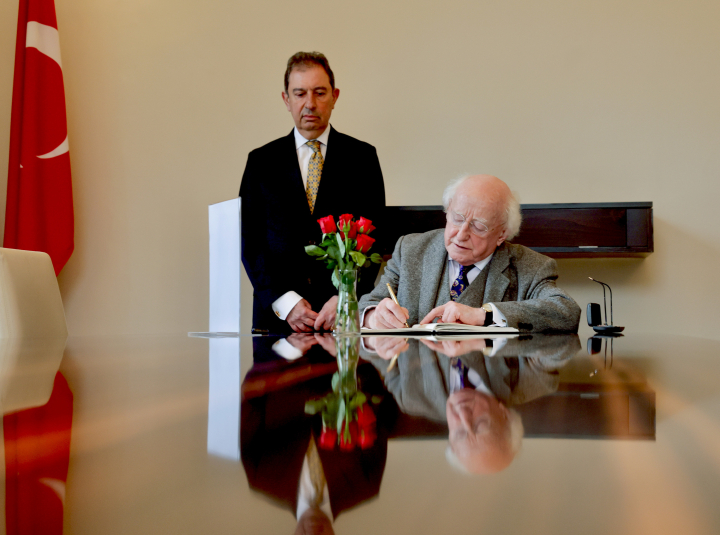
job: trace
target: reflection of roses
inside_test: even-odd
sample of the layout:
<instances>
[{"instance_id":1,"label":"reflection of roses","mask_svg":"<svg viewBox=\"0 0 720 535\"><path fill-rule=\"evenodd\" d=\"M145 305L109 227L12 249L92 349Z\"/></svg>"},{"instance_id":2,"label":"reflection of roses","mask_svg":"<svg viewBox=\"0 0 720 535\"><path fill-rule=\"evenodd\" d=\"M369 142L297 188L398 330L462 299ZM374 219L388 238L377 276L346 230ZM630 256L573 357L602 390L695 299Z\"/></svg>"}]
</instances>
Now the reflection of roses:
<instances>
[{"instance_id":1,"label":"reflection of roses","mask_svg":"<svg viewBox=\"0 0 720 535\"><path fill-rule=\"evenodd\" d=\"M324 449L329 450L333 449L337 440L337 433L333 428L324 427L321 433L319 440L319 446Z\"/></svg>"},{"instance_id":2,"label":"reflection of roses","mask_svg":"<svg viewBox=\"0 0 720 535\"><path fill-rule=\"evenodd\" d=\"M358 424L353 421L347 426L347 421L343 426L343 431L340 436L340 440L339 447L341 451L352 451L355 447L356 442L357 444L358 432ZM348 428L348 432L346 432L346 426Z\"/></svg>"},{"instance_id":3,"label":"reflection of roses","mask_svg":"<svg viewBox=\"0 0 720 535\"><path fill-rule=\"evenodd\" d=\"M359 407L358 406L357 415L357 419L358 425L362 428L368 428L375 423L376 419L374 414L367 403L366 403Z\"/></svg>"},{"instance_id":4,"label":"reflection of roses","mask_svg":"<svg viewBox=\"0 0 720 535\"><path fill-rule=\"evenodd\" d=\"M317 220L321 227L322 232L326 234L332 233L338 231L332 215L329 215L325 217Z\"/></svg>"},{"instance_id":5,"label":"reflection of roses","mask_svg":"<svg viewBox=\"0 0 720 535\"><path fill-rule=\"evenodd\" d=\"M372 226L372 221L361 216L357 223L358 231L363 234L371 234L369 233L377 227Z\"/></svg>"},{"instance_id":6,"label":"reflection of roses","mask_svg":"<svg viewBox=\"0 0 720 535\"><path fill-rule=\"evenodd\" d=\"M370 237L365 234L361 234L357 236L357 250L362 253L367 252L371 248L373 243L374 243L375 239Z\"/></svg>"},{"instance_id":7,"label":"reflection of roses","mask_svg":"<svg viewBox=\"0 0 720 535\"><path fill-rule=\"evenodd\" d=\"M367 449L371 447L374 443L377 437L373 429L364 429L360 428L360 435L358 438L358 443L361 449Z\"/></svg>"},{"instance_id":8,"label":"reflection of roses","mask_svg":"<svg viewBox=\"0 0 720 535\"><path fill-rule=\"evenodd\" d=\"M338 394L337 389L340 376L336 373L333 380L333 392L320 399L306 401L305 412L309 414L321 413L323 426L318 442L319 447L326 450L332 450L337 446L341 452L349 452L358 447L365 449L372 447L377 438L376 425L376 417L364 393L358 392L348 395Z\"/></svg>"}]
</instances>

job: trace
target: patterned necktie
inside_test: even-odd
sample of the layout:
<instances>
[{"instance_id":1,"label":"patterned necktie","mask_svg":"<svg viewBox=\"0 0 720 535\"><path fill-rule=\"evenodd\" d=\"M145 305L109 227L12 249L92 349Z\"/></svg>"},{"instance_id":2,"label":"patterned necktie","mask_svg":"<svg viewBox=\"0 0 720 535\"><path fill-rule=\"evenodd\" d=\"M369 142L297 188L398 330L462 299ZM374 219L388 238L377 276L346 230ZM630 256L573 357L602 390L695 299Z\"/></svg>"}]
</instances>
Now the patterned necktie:
<instances>
[{"instance_id":1,"label":"patterned necktie","mask_svg":"<svg viewBox=\"0 0 720 535\"><path fill-rule=\"evenodd\" d=\"M460 265L460 270L459 274L457 278L454 282L451 288L450 293L451 300L455 301L459 298L462 293L469 285L467 274L475 265L466 266Z\"/></svg>"},{"instance_id":2,"label":"patterned necktie","mask_svg":"<svg viewBox=\"0 0 720 535\"><path fill-rule=\"evenodd\" d=\"M309 500L311 507L319 507L323 500L324 488L326 482L323 471L322 465L315 442L314 437L311 435L307 453L308 468L314 492L314 496Z\"/></svg>"},{"instance_id":3,"label":"patterned necktie","mask_svg":"<svg viewBox=\"0 0 720 535\"><path fill-rule=\"evenodd\" d=\"M466 388L469 382L467 377L468 375L468 368L460 359L456 357L451 357L451 363L452 367L457 371L459 379L460 388Z\"/></svg>"},{"instance_id":4,"label":"patterned necktie","mask_svg":"<svg viewBox=\"0 0 720 535\"><path fill-rule=\"evenodd\" d=\"M307 141L307 145L314 151L309 161L306 191L306 194L311 214L313 213L320 182L324 161L321 151L320 150L321 144L318 140Z\"/></svg>"}]
</instances>

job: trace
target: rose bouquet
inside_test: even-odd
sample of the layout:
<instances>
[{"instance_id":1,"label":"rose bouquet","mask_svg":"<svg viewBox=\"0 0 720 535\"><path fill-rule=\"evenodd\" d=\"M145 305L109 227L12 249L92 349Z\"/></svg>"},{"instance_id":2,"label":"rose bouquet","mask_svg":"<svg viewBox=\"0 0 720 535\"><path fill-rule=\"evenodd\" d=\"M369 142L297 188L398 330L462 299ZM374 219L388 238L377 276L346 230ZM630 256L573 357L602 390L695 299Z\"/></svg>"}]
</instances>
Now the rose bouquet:
<instances>
[{"instance_id":1,"label":"rose bouquet","mask_svg":"<svg viewBox=\"0 0 720 535\"><path fill-rule=\"evenodd\" d=\"M318 220L322 231L322 242L318 245L309 245L305 247L305 253L327 263L327 268L333 270L332 281L335 287L339 289L341 282L341 272L369 266L371 262L380 263L383 259L378 253L368 254L375 240L368 235L375 229L371 220L361 217L356 222L351 214L344 214L339 217L337 226L332 214Z\"/></svg>"},{"instance_id":2,"label":"rose bouquet","mask_svg":"<svg viewBox=\"0 0 720 535\"><path fill-rule=\"evenodd\" d=\"M305 412L309 414L322 413L322 430L318 443L321 448L328 449L334 449L337 445L341 451L351 451L357 447L364 449L370 448L374 443L377 437L375 426L376 417L364 393L353 389L347 389L343 384L345 378L341 376L340 371L333 374L332 383L333 391L322 398L306 401Z\"/></svg>"}]
</instances>

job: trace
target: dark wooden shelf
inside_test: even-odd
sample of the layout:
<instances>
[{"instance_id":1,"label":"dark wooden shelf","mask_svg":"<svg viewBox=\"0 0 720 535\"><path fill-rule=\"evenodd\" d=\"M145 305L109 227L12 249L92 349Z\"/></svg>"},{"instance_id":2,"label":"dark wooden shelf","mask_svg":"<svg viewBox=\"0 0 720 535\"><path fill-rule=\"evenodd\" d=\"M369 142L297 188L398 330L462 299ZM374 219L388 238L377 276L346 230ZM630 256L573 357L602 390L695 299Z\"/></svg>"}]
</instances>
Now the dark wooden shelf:
<instances>
[{"instance_id":1,"label":"dark wooden shelf","mask_svg":"<svg viewBox=\"0 0 720 535\"><path fill-rule=\"evenodd\" d=\"M526 204L522 205L523 222L520 234L512 241L552 257L629 257L645 256L653 251L653 227L652 202L628 202L624 203L578 203ZM427 231L445 226L445 215L441 206L387 206L387 226L393 230L386 232L388 247L392 248L398 237L406 234Z\"/></svg>"}]
</instances>

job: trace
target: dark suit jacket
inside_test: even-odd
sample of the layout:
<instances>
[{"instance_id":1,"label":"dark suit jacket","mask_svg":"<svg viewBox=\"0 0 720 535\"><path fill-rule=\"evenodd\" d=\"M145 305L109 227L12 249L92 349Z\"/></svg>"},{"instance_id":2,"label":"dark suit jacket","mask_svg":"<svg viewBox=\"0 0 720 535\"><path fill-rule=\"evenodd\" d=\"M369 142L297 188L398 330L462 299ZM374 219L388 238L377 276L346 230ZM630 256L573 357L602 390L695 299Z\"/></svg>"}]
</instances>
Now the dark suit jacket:
<instances>
[{"instance_id":1,"label":"dark suit jacket","mask_svg":"<svg viewBox=\"0 0 720 535\"><path fill-rule=\"evenodd\" d=\"M242 201L242 260L254 288L253 327L278 332L287 332L288 324L276 318L271 308L273 302L287 292L293 290L309 301L314 311L319 312L325 302L338 292L331 283L331 272L327 270L324 263L308 256L303 249L306 245L319 243L322 233L316 220L332 214L337 222L338 215L349 213L371 219L376 227L381 228L382 213L385 206L384 182L375 147L331 129L315 209L311 214L308 206L297 157L293 132L251 152L248 158L240 189ZM364 284L371 288L375 277L369 270L360 281L359 293Z\"/></svg>"},{"instance_id":2,"label":"dark suit jacket","mask_svg":"<svg viewBox=\"0 0 720 535\"><path fill-rule=\"evenodd\" d=\"M304 414L305 401L325 396L331 389L332 371L318 376L301 373L300 369L313 366L321 370L324 363L333 363L334 358L321 351L290 362L277 358L274 367L267 353L275 338L261 337L254 346L254 365L244 379L240 415L241 459L251 488L295 514L297 507L298 484L311 433L318 442L322 424L320 416ZM344 452L319 448L319 454L328 486L330 504L334 516L378 495L387 456L387 400L376 409L378 420L376 427L378 438L370 449ZM370 396L384 392L382 381L374 368L366 363L358 367L358 377L363 391ZM271 385L266 391L246 387L252 383ZM278 379L273 376L279 373L284 375Z\"/></svg>"}]
</instances>

